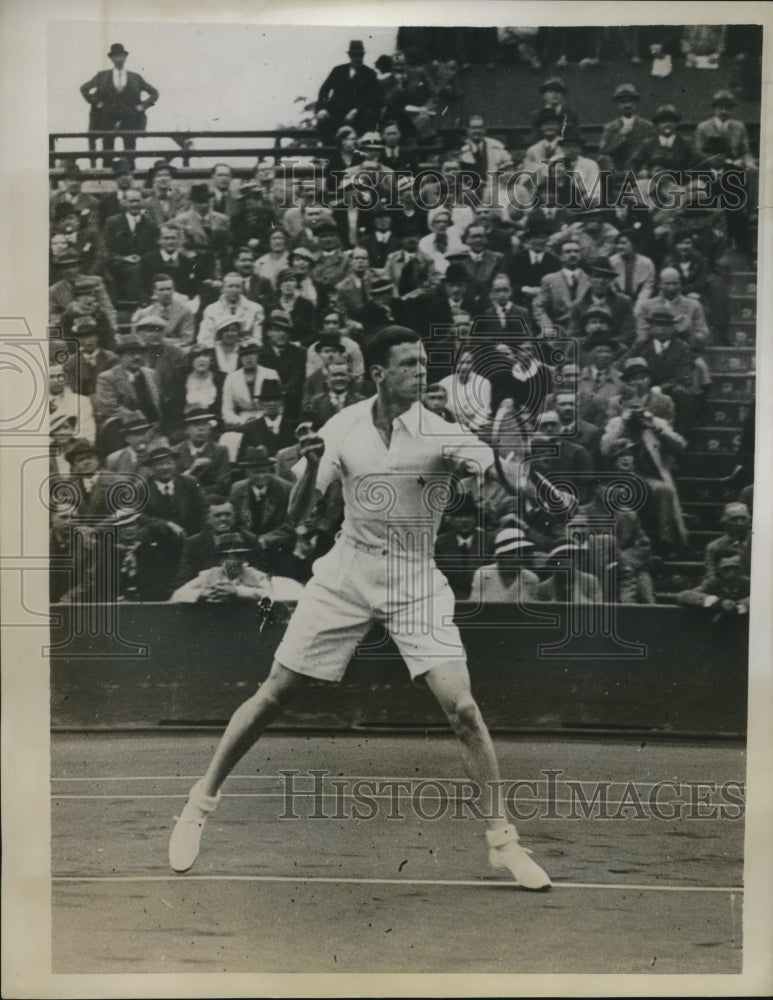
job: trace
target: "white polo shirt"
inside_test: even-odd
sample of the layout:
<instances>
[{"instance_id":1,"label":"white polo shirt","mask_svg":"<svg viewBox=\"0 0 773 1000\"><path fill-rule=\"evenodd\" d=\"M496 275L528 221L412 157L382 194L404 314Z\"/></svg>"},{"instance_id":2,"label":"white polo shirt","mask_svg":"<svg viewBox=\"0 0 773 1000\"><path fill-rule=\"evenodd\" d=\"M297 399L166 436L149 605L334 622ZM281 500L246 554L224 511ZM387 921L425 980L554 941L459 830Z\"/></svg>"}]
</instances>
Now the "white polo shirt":
<instances>
[{"instance_id":1,"label":"white polo shirt","mask_svg":"<svg viewBox=\"0 0 773 1000\"><path fill-rule=\"evenodd\" d=\"M345 408L331 418L318 432L325 443L325 450L320 462L316 485L321 494L336 480L341 480L345 505L342 535L355 543L376 549L397 546L405 553L425 560L432 556L436 534L449 497L448 490L453 472L482 474L495 462L491 448L460 426L450 424L417 402L393 421L392 438L388 449L373 421L376 396ZM299 479L307 460L301 459L292 470Z\"/></svg>"}]
</instances>

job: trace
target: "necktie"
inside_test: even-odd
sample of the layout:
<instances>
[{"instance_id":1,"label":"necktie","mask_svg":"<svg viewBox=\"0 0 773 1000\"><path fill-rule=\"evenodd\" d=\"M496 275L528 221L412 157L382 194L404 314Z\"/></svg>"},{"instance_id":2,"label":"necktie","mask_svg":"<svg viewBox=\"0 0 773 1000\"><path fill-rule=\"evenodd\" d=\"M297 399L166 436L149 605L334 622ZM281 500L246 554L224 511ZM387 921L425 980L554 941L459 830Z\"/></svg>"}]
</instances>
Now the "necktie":
<instances>
[{"instance_id":1,"label":"necktie","mask_svg":"<svg viewBox=\"0 0 773 1000\"><path fill-rule=\"evenodd\" d=\"M144 376L142 372L138 372L133 385L138 407L149 420L154 423L158 420L159 415L149 390Z\"/></svg>"},{"instance_id":2,"label":"necktie","mask_svg":"<svg viewBox=\"0 0 773 1000\"><path fill-rule=\"evenodd\" d=\"M577 287L577 279L575 273L569 273L567 281L568 279L569 292L571 300L574 300L575 298Z\"/></svg>"},{"instance_id":3,"label":"necktie","mask_svg":"<svg viewBox=\"0 0 773 1000\"><path fill-rule=\"evenodd\" d=\"M630 258L625 258L625 293L633 298L635 289L634 288L633 274L634 268L634 260Z\"/></svg>"}]
</instances>

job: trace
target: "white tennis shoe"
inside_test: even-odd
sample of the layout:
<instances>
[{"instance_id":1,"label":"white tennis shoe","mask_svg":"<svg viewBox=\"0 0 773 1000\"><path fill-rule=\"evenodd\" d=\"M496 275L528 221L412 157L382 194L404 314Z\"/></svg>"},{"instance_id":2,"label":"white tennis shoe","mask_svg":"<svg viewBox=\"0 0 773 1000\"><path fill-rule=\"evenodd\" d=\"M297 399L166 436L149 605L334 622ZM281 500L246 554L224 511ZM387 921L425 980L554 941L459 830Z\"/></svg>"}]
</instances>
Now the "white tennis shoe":
<instances>
[{"instance_id":1,"label":"white tennis shoe","mask_svg":"<svg viewBox=\"0 0 773 1000\"><path fill-rule=\"evenodd\" d=\"M500 829L486 831L486 838L489 848L489 861L493 868L510 872L519 886L531 890L548 890L552 884L548 875L530 856L531 852L520 845L515 827L510 825Z\"/></svg>"},{"instance_id":2,"label":"white tennis shoe","mask_svg":"<svg viewBox=\"0 0 773 1000\"><path fill-rule=\"evenodd\" d=\"M216 807L220 799L220 790L215 797L206 796L201 789L201 782L197 782L190 791L188 800L179 817L175 817L176 823L169 842L169 862L172 869L177 872L184 872L191 868L198 856L205 823L209 815Z\"/></svg>"}]
</instances>

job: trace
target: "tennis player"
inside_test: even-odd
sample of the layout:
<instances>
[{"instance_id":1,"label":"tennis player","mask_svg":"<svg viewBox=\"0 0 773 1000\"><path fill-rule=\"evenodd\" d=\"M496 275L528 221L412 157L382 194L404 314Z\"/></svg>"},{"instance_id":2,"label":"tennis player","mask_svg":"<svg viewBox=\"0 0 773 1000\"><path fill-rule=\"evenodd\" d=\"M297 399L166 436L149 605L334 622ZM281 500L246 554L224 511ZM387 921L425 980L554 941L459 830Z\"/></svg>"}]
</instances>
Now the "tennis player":
<instances>
[{"instance_id":1,"label":"tennis player","mask_svg":"<svg viewBox=\"0 0 773 1000\"><path fill-rule=\"evenodd\" d=\"M454 598L450 585L433 562L434 541L444 505L439 500L456 469L486 473L494 461L490 448L421 406L427 359L420 337L408 328L390 325L374 334L367 346L368 366L377 395L341 410L320 429L319 436L303 439L288 516L297 523L309 516L317 497L339 478L345 501L344 523L332 550L315 562L313 572L280 643L269 676L256 693L234 712L204 777L194 785L171 836L168 859L173 870L186 872L197 858L205 822L218 803L223 780L309 678L340 682L357 645L376 620L386 625L414 680L426 684L444 711L459 742L465 770L481 791L480 809L485 817L489 860L494 869L509 872L520 886L534 890L550 888L550 879L519 843L517 829L504 818L498 763L491 738L471 690L464 648L453 620Z\"/></svg>"}]
</instances>

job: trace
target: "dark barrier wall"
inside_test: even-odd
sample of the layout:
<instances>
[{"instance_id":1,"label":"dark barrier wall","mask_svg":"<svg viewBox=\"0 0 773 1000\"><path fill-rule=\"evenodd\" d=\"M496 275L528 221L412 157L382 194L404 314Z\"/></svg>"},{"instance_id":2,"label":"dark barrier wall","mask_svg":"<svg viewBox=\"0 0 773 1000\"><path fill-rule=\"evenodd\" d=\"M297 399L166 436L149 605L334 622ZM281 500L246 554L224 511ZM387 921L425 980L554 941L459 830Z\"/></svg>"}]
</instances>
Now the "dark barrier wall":
<instances>
[{"instance_id":1,"label":"dark barrier wall","mask_svg":"<svg viewBox=\"0 0 773 1000\"><path fill-rule=\"evenodd\" d=\"M748 621L745 617L714 624L704 610L624 605L613 610L615 620L599 623L572 620L579 610L551 604L528 607L458 605L457 618L468 654L473 690L492 729L500 731L576 732L604 731L742 738L746 728ZM51 653L52 723L53 728L97 728L223 725L235 708L266 676L284 627L270 624L260 633L260 620L253 606L130 604L112 608L52 607ZM399 656L380 630L374 629L354 658L341 685L315 683L309 686L277 725L286 728L403 728L445 725L443 718L426 689L411 682Z\"/></svg>"}]
</instances>

